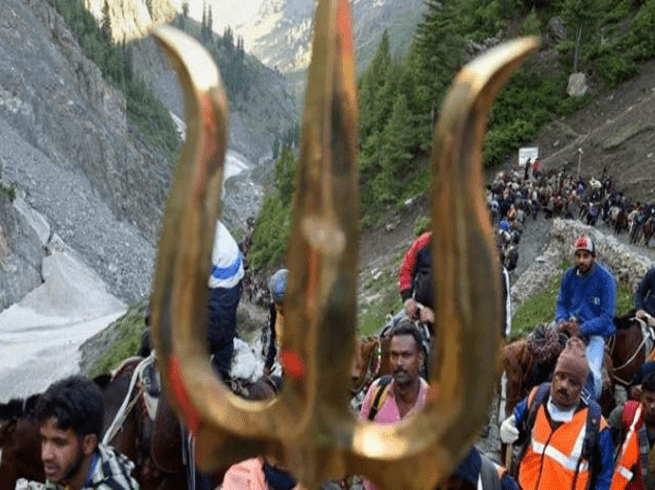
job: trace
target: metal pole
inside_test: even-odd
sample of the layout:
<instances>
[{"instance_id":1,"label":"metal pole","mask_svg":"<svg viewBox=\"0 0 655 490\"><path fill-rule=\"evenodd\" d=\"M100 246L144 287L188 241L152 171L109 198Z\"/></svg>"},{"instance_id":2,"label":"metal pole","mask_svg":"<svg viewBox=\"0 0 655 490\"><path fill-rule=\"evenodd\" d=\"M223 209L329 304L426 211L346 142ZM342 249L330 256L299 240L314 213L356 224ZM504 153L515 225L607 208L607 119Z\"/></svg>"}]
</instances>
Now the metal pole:
<instances>
[{"instance_id":1,"label":"metal pole","mask_svg":"<svg viewBox=\"0 0 655 490\"><path fill-rule=\"evenodd\" d=\"M577 173L578 179L580 176L580 170L581 160L581 156L583 152L581 148L578 149L579 155L578 166Z\"/></svg>"}]
</instances>

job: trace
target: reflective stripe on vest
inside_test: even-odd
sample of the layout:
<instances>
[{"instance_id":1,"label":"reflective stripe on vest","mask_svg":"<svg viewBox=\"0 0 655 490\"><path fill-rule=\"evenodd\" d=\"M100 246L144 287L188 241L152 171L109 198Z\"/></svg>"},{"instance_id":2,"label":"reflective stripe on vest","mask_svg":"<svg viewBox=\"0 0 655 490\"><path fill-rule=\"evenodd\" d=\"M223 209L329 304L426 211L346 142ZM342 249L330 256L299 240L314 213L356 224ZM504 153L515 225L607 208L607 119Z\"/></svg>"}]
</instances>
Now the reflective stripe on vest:
<instances>
[{"instance_id":1,"label":"reflective stripe on vest","mask_svg":"<svg viewBox=\"0 0 655 490\"><path fill-rule=\"evenodd\" d=\"M635 474L630 470L638 464L640 454L640 447L638 435L638 427L642 412L643 406L640 404L637 408L621 449L616 465L610 488L612 490L624 490Z\"/></svg>"},{"instance_id":2,"label":"reflective stripe on vest","mask_svg":"<svg viewBox=\"0 0 655 490\"><path fill-rule=\"evenodd\" d=\"M532 432L531 441L524 456L521 461L519 471L519 483L522 489L529 490L540 488L547 490L554 488L571 488L575 480L577 489L586 489L589 481L589 462L581 457L585 437L588 407L575 413L570 421L560 424L553 432L545 411L545 405L539 407Z\"/></svg>"}]
</instances>

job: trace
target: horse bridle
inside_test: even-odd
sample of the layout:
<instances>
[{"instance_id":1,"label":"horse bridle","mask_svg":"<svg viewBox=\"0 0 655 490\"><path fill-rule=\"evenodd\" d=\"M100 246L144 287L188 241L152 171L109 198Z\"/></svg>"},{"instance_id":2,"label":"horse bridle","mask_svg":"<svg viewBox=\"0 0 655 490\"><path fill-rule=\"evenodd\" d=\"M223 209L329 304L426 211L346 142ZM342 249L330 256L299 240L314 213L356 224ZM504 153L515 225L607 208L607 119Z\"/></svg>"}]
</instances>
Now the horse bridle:
<instances>
[{"instance_id":1,"label":"horse bridle","mask_svg":"<svg viewBox=\"0 0 655 490\"><path fill-rule=\"evenodd\" d=\"M641 351L642 349L646 350L645 347L650 338L651 341L655 339L655 335L650 327L641 319L637 317L633 317L629 321L637 321L640 325L642 332L642 340L628 360L624 362L621 366L613 368L612 378L616 381L625 386L630 384L631 380L625 380L615 374L616 372L621 370L630 365ZM616 343L616 335L612 335L608 343L608 350L611 357ZM649 332L644 335L643 332ZM649 352L645 352L646 356Z\"/></svg>"}]
</instances>

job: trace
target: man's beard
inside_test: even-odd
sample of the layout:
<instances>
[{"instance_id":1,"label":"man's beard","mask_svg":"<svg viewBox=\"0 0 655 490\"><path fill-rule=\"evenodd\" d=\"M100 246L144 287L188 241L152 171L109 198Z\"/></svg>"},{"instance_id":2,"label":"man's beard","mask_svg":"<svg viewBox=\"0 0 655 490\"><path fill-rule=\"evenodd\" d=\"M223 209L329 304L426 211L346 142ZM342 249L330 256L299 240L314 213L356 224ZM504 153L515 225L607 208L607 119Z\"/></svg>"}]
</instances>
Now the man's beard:
<instances>
[{"instance_id":1,"label":"man's beard","mask_svg":"<svg viewBox=\"0 0 655 490\"><path fill-rule=\"evenodd\" d=\"M59 484L66 483L70 480L81 467L83 463L84 457L83 451L80 449L77 460L73 466L64 477L57 482L53 482Z\"/></svg>"},{"instance_id":2,"label":"man's beard","mask_svg":"<svg viewBox=\"0 0 655 490\"><path fill-rule=\"evenodd\" d=\"M404 370L400 369L393 372L392 376L397 385L406 385L411 383L411 380L408 372ZM399 380L398 375L402 375L400 379Z\"/></svg>"}]
</instances>

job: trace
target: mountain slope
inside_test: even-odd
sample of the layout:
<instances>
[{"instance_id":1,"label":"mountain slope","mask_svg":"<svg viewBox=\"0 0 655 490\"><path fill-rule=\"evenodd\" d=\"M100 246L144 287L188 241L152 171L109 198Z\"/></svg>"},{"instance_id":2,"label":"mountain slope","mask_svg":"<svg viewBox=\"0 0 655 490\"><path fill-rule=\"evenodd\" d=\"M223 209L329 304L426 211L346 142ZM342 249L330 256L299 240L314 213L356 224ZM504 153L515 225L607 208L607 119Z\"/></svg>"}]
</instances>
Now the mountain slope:
<instances>
[{"instance_id":1,"label":"mountain slope","mask_svg":"<svg viewBox=\"0 0 655 490\"><path fill-rule=\"evenodd\" d=\"M302 93L305 82L305 72L309 64L311 56L313 28L314 0L263 0L256 16L250 21L235 27L236 34L244 38L248 50L265 64L286 74L293 81L298 93ZM424 0L353 0L352 5L355 43L358 56L358 70L364 69L370 61L384 30L389 28L392 32L392 50L406 50L417 23L425 9Z\"/></svg>"},{"instance_id":2,"label":"mountain slope","mask_svg":"<svg viewBox=\"0 0 655 490\"><path fill-rule=\"evenodd\" d=\"M2 140L0 159L4 179L13 184L26 203L42 215L51 227L51 234L59 236L102 276L113 293L125 300L133 300L148 291L156 239L171 176L171 168L166 157L149 145L127 120L125 99L120 91L105 83L97 66L90 61L62 19L48 0L3 0L0 4L0 121ZM2 268L1 272L12 276L16 271Z\"/></svg>"},{"instance_id":3,"label":"mountain slope","mask_svg":"<svg viewBox=\"0 0 655 490\"><path fill-rule=\"evenodd\" d=\"M639 74L612 90L602 90L592 86L593 99L588 105L566 118L552 122L545 127L531 145L539 147L545 170L560 171L565 165L569 173L576 174L580 160L580 174L587 179L592 176L599 178L605 169L613 178L618 188L634 201L655 202L655 62L651 61L643 65ZM507 161L505 169L517 168L517 154ZM582 149L581 157L578 149Z\"/></svg>"}]
</instances>

